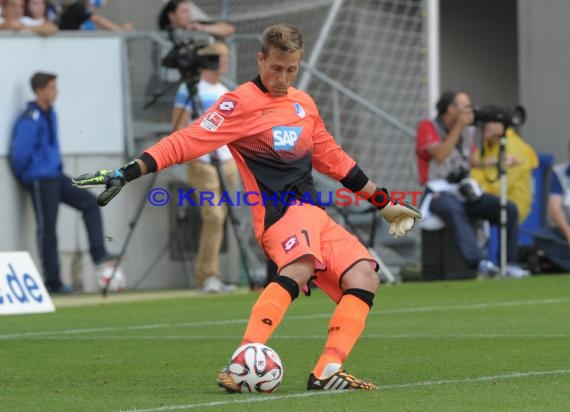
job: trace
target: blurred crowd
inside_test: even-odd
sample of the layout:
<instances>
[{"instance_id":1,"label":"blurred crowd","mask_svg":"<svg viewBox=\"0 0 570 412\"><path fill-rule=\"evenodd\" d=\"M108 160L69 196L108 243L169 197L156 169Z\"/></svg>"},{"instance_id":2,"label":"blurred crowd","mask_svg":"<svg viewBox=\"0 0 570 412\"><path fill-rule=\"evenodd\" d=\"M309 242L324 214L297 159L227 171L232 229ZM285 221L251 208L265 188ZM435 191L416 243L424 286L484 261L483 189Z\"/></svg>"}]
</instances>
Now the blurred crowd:
<instances>
[{"instance_id":1,"label":"blurred crowd","mask_svg":"<svg viewBox=\"0 0 570 412\"><path fill-rule=\"evenodd\" d=\"M50 36L61 30L100 30L118 31L133 30L133 25L129 23L116 23L98 13L99 9L105 6L106 0L55 0L51 1L41 0L0 0L0 30L35 33L44 36Z\"/></svg>"}]
</instances>

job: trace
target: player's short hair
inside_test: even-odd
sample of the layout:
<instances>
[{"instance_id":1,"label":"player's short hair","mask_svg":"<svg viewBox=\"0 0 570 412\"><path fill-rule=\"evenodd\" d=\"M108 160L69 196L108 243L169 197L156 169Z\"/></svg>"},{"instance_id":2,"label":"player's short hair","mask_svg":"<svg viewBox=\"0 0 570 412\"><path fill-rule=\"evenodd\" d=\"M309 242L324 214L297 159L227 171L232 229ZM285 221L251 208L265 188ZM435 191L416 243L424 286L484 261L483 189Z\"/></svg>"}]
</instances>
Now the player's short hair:
<instances>
[{"instance_id":1,"label":"player's short hair","mask_svg":"<svg viewBox=\"0 0 570 412\"><path fill-rule=\"evenodd\" d=\"M274 48L283 52L287 52L291 53L299 51L303 54L304 48L303 39L300 31L297 27L287 24L282 23L270 26L265 29L262 34L262 39L260 52L266 57L269 53L269 49Z\"/></svg>"},{"instance_id":2,"label":"player's short hair","mask_svg":"<svg viewBox=\"0 0 570 412\"><path fill-rule=\"evenodd\" d=\"M50 73L41 72L37 72L31 77L30 82L31 87L34 92L38 89L42 89L46 87L49 82L56 79L57 75Z\"/></svg>"}]
</instances>

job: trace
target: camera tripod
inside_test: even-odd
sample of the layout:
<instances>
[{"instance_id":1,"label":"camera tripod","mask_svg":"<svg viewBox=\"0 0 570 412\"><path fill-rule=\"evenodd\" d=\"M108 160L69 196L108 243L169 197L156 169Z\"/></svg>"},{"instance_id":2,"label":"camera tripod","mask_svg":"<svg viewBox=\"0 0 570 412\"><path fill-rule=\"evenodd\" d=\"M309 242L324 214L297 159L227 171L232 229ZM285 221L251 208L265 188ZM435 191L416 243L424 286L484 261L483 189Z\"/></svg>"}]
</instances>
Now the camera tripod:
<instances>
[{"instance_id":1,"label":"camera tripod","mask_svg":"<svg viewBox=\"0 0 570 412\"><path fill-rule=\"evenodd\" d=\"M243 267L250 289L255 289L256 285L251 270L251 259L246 248L248 247L247 242L242 241L242 233L241 223L232 207L228 204L228 210L227 215L233 228L233 232L237 241L240 257ZM129 231L121 250L117 258L116 264L108 282L101 291L104 298L107 295L109 286L123 258L132 237L135 228L141 216L147 201L146 196L155 185L158 174L154 172L148 183L147 189L137 208L135 215L129 224ZM188 96L184 105L186 108L191 102L191 119L196 120L204 112L202 103L198 95L197 86L200 79L200 73L197 71L191 74L187 73L182 73L182 80L174 85L178 86L183 83L187 86ZM223 193L227 193L228 185L226 178L216 153L214 152L211 156L211 163L215 168L220 182L220 186ZM165 246L160 250L159 254L152 263L150 269L146 271L135 283L134 287L138 286L148 275L158 260L167 250L177 235L176 230L169 238ZM153 95L153 99L144 106L145 110L157 101L159 97L174 87L170 84L167 88ZM183 262L185 274L187 268ZM174 123L177 124L179 119L176 119Z\"/></svg>"},{"instance_id":2,"label":"camera tripod","mask_svg":"<svg viewBox=\"0 0 570 412\"><path fill-rule=\"evenodd\" d=\"M500 139L498 171L500 182L500 261L500 275L505 278L506 275L507 259L507 187L506 162L506 142L507 140L506 133L508 125L504 122L504 131Z\"/></svg>"}]
</instances>

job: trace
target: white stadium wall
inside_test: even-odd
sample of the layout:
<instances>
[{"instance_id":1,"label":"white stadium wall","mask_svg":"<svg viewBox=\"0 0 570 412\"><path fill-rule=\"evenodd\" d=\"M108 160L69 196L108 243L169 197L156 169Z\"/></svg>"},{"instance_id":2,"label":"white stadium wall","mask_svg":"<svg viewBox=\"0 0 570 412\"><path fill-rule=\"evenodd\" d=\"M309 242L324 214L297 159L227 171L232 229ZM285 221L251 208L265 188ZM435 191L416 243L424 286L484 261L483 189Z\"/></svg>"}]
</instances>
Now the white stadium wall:
<instances>
[{"instance_id":1,"label":"white stadium wall","mask_svg":"<svg viewBox=\"0 0 570 412\"><path fill-rule=\"evenodd\" d=\"M30 252L39 270L41 266L37 253L34 216L30 197L15 181L10 172L7 156L14 121L33 95L29 85L29 78L36 70L57 73L59 94L56 104L61 145L64 156L64 171L71 176L104 168L117 167L126 161L125 153L128 112L125 102L128 97L128 89L125 84L122 49L122 38L108 33L66 35L62 33L48 39L35 36L15 36L3 32L0 36L0 54L2 61L0 72L0 173L0 184L3 200L0 204L0 251L26 250ZM138 281L170 239L168 208L146 206L125 255L123 266L131 287L136 281L139 289L175 287L186 287L193 284L191 269L183 270L181 263L171 261L167 252L162 254L150 275L142 281ZM79 274L78 283L82 284L85 291L95 291L97 287L93 274L94 268L89 257L87 238L80 213L62 205L58 218L58 237L63 279L69 281ZM119 253L129 232L129 225L148 188L144 178L137 184L127 186L114 201L102 209L107 247L111 253ZM162 173L154 186L165 187L175 178L173 172ZM239 266L228 253L223 257L222 268ZM81 254L80 265L72 267L72 258L79 250Z\"/></svg>"},{"instance_id":2,"label":"white stadium wall","mask_svg":"<svg viewBox=\"0 0 570 412\"><path fill-rule=\"evenodd\" d=\"M59 126L61 147L64 154L82 153L119 154L123 152L124 118L124 91L122 83L122 72L120 55L121 39L117 37L61 37L46 39L36 36L7 37L3 36L0 40L0 54L3 58L0 82L2 89L0 96L0 155L5 155L8 149L10 132L13 122L29 100L34 98L28 81L35 71L44 71L56 73L58 77L59 96L55 106L60 118Z\"/></svg>"}]
</instances>

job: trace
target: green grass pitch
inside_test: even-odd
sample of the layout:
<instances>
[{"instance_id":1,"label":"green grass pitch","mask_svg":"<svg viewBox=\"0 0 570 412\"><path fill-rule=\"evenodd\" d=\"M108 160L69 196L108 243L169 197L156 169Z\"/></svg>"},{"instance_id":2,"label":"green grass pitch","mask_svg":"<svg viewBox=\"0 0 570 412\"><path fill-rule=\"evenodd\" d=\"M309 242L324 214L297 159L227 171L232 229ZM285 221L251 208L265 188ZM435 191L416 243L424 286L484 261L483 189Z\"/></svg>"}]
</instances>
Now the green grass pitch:
<instances>
[{"instance_id":1,"label":"green grass pitch","mask_svg":"<svg viewBox=\"0 0 570 412\"><path fill-rule=\"evenodd\" d=\"M58 298L56 313L0 317L0 411L176 411L185 410L250 411L570 411L570 276L536 276L521 280L495 280L405 284L381 287L367 322L367 328L344 366L350 372L381 385L379 391L340 393L307 392L305 388L308 375L323 346L329 317L334 305L318 290L310 297L298 297L268 344L279 353L285 368L284 381L275 394L225 394L215 385L215 376L239 343L249 311L258 293L244 291L226 296L179 296L149 299L153 293L129 293L110 297L102 304L100 297ZM70 305L71 300L90 304Z\"/></svg>"}]
</instances>

